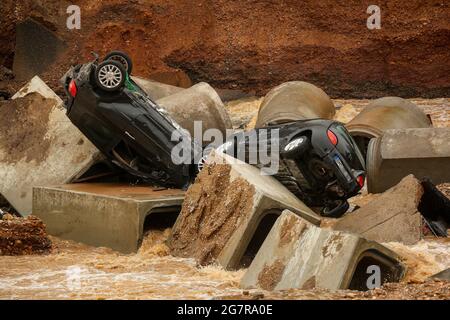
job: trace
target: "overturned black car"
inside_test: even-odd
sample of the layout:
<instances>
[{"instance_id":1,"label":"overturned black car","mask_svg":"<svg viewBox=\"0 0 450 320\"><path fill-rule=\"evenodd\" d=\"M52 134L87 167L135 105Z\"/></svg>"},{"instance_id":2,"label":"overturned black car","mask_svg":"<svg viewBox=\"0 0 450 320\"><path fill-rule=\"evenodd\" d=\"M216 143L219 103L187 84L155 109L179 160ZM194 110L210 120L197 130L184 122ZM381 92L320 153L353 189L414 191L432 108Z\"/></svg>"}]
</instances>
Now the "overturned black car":
<instances>
[{"instance_id":1,"label":"overturned black car","mask_svg":"<svg viewBox=\"0 0 450 320\"><path fill-rule=\"evenodd\" d=\"M308 206L321 208L321 215L329 217L340 217L350 208L346 199L357 194L364 185L365 175L365 161L355 142L342 124L329 120L315 119L313 120L302 120L239 133L229 138L227 142L217 149L220 151L263 169L267 168L267 161L262 161L261 156L266 157L266 153L270 153L275 141L276 145L278 166L277 171L273 173L274 177L284 185ZM273 139L275 132L277 137ZM243 160L239 156L241 152Z\"/></svg>"},{"instance_id":2,"label":"overturned black car","mask_svg":"<svg viewBox=\"0 0 450 320\"><path fill-rule=\"evenodd\" d=\"M72 67L61 80L67 95L66 103L67 115L74 125L103 153L113 166L148 183L165 187L186 188L195 178L204 160L202 147L193 140L188 132L182 128L131 79L132 62L126 54L114 50L100 62L97 54L92 62ZM253 147L270 146L273 140L270 133L277 129L276 143L279 147L279 168L272 174L299 198L309 206L320 207L323 216L337 217L345 213L348 208L347 199L357 193L364 184L364 161L355 143L344 127L338 122L316 119L268 127L269 136L262 138L260 134L264 128L234 135L217 149L232 155L240 148L244 148L247 162L263 168L264 162L251 163ZM190 161L174 161L172 151L180 142L187 143L191 151L185 157ZM250 138L255 135L259 138L253 142ZM202 159L199 164L196 159Z\"/></svg>"},{"instance_id":3,"label":"overturned black car","mask_svg":"<svg viewBox=\"0 0 450 320\"><path fill-rule=\"evenodd\" d=\"M66 105L67 115L71 121L110 161L130 174L141 178L147 182L167 187L186 188L192 181L196 174L196 166L191 163L183 163L175 164L171 156L172 148L182 140L191 144L191 152L202 152L191 139L189 133L180 127L168 114L146 95L144 91L129 77L132 66L130 58L122 52L114 51L105 57L104 61L100 63L97 54L92 62L72 67L61 80L67 95ZM174 135L178 139L173 141Z\"/></svg>"}]
</instances>

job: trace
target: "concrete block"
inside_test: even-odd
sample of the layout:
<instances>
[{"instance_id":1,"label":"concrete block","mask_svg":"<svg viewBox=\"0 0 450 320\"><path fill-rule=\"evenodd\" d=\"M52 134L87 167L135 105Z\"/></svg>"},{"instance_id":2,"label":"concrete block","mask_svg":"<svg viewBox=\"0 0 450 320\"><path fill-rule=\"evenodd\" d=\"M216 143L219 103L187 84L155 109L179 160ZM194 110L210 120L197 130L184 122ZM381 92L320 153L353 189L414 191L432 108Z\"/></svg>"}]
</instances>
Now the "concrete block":
<instances>
[{"instance_id":1,"label":"concrete block","mask_svg":"<svg viewBox=\"0 0 450 320\"><path fill-rule=\"evenodd\" d=\"M172 234L169 240L169 246L173 255L184 257L193 257L201 264L218 263L227 269L237 269L241 267L248 266L264 240L274 222L284 209L289 209L314 224L320 224L320 218L310 209L272 176L262 175L258 168L223 154L212 154L208 159L206 167L199 173L194 184L188 189L181 213L174 226Z\"/></svg>"},{"instance_id":2,"label":"concrete block","mask_svg":"<svg viewBox=\"0 0 450 320\"><path fill-rule=\"evenodd\" d=\"M28 19L17 24L16 29L16 35L15 52L13 66L13 71L17 79L22 80L27 80L36 75L41 74L46 71L58 58L62 54L66 48L65 43L53 32L46 27L32 19Z\"/></svg>"},{"instance_id":3,"label":"concrete block","mask_svg":"<svg viewBox=\"0 0 450 320\"><path fill-rule=\"evenodd\" d=\"M290 81L277 86L267 93L260 107L256 124L257 128L269 125L291 121L320 118L327 119L333 119L335 112L334 104L325 92L312 84L301 81Z\"/></svg>"},{"instance_id":4,"label":"concrete block","mask_svg":"<svg viewBox=\"0 0 450 320\"><path fill-rule=\"evenodd\" d=\"M167 110L169 114L180 126L189 131L192 137L194 137L194 121L201 121L203 131L210 129L216 129L220 131L224 138L226 137L226 130L232 128L231 120L223 103L215 90L208 84L203 82L195 85L190 88L158 100L157 103L162 107Z\"/></svg>"},{"instance_id":5,"label":"concrete block","mask_svg":"<svg viewBox=\"0 0 450 320\"><path fill-rule=\"evenodd\" d=\"M26 216L31 213L32 199L32 186L49 185L67 183L79 177L94 163L101 157L99 152L70 121L66 116L62 101L37 75L29 83L13 96L12 100L2 102L0 109L0 167L0 192L21 215Z\"/></svg>"},{"instance_id":6,"label":"concrete block","mask_svg":"<svg viewBox=\"0 0 450 320\"><path fill-rule=\"evenodd\" d=\"M412 244L416 243L421 239L422 217L418 208L424 192L421 183L414 176L410 175L403 179L400 183L387 191L361 208L344 216L334 224L333 229L358 234L370 240L381 242L399 242L407 244Z\"/></svg>"},{"instance_id":7,"label":"concrete block","mask_svg":"<svg viewBox=\"0 0 450 320\"><path fill-rule=\"evenodd\" d=\"M276 222L241 281L241 288L261 288L267 290L279 290L295 288L300 289L322 288L331 290L344 289L367 290L367 282L372 273L367 273L368 267L374 265L380 267L380 284L399 281L405 273L405 268L396 254L378 243L364 239L353 234L319 228L286 209Z\"/></svg>"},{"instance_id":8,"label":"concrete block","mask_svg":"<svg viewBox=\"0 0 450 320\"><path fill-rule=\"evenodd\" d=\"M124 253L129 253L137 251L143 238L144 225L150 221L174 220L173 216L178 214L184 197L184 191L173 189L157 191L145 186L133 186L118 184L81 183L64 185L56 187L35 187L33 191L33 214L42 219L46 225L48 233L55 236L84 243L90 245L108 247Z\"/></svg>"},{"instance_id":9,"label":"concrete block","mask_svg":"<svg viewBox=\"0 0 450 320\"><path fill-rule=\"evenodd\" d=\"M132 80L137 83L142 90L153 100L155 101L174 94L184 90L183 88L163 83L135 76L131 76Z\"/></svg>"},{"instance_id":10,"label":"concrete block","mask_svg":"<svg viewBox=\"0 0 450 320\"><path fill-rule=\"evenodd\" d=\"M450 128L415 128L413 129L398 129L386 130L383 136L371 140L368 147L367 158L367 184L368 192L373 193L378 193L383 192L396 184L408 174L412 174L418 179L429 178L436 185L441 183L450 182Z\"/></svg>"},{"instance_id":11,"label":"concrete block","mask_svg":"<svg viewBox=\"0 0 450 320\"><path fill-rule=\"evenodd\" d=\"M430 277L431 279L435 279L440 280L450 281L450 268L448 268Z\"/></svg>"}]
</instances>

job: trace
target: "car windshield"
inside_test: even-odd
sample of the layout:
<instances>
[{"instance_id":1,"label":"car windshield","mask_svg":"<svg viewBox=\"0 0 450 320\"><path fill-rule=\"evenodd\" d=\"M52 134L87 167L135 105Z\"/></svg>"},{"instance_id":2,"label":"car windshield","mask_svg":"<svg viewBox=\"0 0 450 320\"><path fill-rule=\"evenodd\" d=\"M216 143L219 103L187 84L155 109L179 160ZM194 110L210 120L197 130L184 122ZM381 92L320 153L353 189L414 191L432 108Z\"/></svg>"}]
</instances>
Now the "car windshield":
<instances>
[{"instance_id":1,"label":"car windshield","mask_svg":"<svg viewBox=\"0 0 450 320\"><path fill-rule=\"evenodd\" d=\"M334 129L338 135L338 146L337 146L340 152L349 148L354 150L354 153L356 153L357 159L353 160L358 160L359 164L355 163L355 161L351 161L353 166L354 165L358 167L354 168L355 169L356 169L361 166L365 171L365 160L356 143L349 133L343 125L338 124L334 126Z\"/></svg>"}]
</instances>

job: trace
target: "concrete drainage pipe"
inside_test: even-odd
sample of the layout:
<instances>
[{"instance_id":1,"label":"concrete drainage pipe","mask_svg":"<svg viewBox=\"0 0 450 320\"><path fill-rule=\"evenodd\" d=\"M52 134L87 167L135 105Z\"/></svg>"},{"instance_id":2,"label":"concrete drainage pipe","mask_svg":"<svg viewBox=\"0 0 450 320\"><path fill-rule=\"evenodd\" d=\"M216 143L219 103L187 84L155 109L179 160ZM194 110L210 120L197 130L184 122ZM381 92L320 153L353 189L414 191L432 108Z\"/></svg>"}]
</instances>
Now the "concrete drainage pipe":
<instances>
[{"instance_id":1,"label":"concrete drainage pipe","mask_svg":"<svg viewBox=\"0 0 450 320\"><path fill-rule=\"evenodd\" d=\"M398 97L384 97L373 101L366 107L352 120L346 126L348 130L355 140L363 153L366 154L370 138L375 138L381 136L385 130L392 129L415 128L423 128L432 127L431 121L425 113L413 103Z\"/></svg>"},{"instance_id":2,"label":"concrete drainage pipe","mask_svg":"<svg viewBox=\"0 0 450 320\"><path fill-rule=\"evenodd\" d=\"M300 81L293 81L284 83L272 89L265 97L260 107L256 124L256 128L267 126L273 124L278 124L291 121L319 118L328 119L333 119L335 112L335 108L332 101L324 91L317 87L309 83Z\"/></svg>"}]
</instances>

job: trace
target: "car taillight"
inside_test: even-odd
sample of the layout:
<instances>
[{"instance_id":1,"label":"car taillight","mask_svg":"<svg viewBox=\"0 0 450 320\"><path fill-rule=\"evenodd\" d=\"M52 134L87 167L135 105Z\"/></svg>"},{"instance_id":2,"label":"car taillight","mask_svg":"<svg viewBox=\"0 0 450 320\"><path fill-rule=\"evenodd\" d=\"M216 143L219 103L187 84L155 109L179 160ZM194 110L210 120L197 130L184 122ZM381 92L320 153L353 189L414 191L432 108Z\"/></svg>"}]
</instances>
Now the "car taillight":
<instances>
[{"instance_id":1,"label":"car taillight","mask_svg":"<svg viewBox=\"0 0 450 320\"><path fill-rule=\"evenodd\" d=\"M365 179L364 175L360 175L357 177L357 181L360 187L363 188L365 180Z\"/></svg>"},{"instance_id":2,"label":"car taillight","mask_svg":"<svg viewBox=\"0 0 450 320\"><path fill-rule=\"evenodd\" d=\"M68 89L69 92L72 97L75 97L77 93L77 89L76 84L74 80L71 80L69 84Z\"/></svg>"},{"instance_id":3,"label":"car taillight","mask_svg":"<svg viewBox=\"0 0 450 320\"><path fill-rule=\"evenodd\" d=\"M336 146L338 142L337 136L330 130L328 130L327 133L327 135L332 144Z\"/></svg>"}]
</instances>

